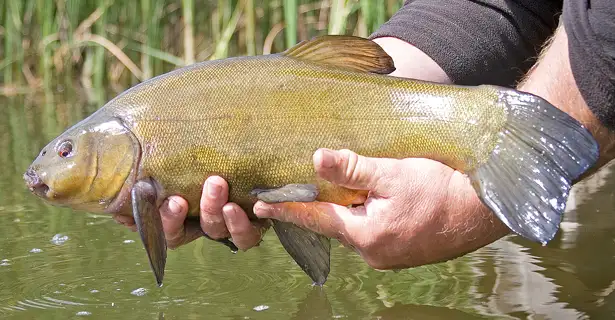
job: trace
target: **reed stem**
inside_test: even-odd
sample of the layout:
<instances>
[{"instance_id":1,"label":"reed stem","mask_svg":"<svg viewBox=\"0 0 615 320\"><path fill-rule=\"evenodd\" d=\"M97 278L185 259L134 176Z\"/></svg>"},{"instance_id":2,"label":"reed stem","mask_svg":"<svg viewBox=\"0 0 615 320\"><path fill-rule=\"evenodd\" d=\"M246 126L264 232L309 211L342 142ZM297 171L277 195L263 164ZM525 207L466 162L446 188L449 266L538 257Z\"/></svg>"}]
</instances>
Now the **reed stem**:
<instances>
[{"instance_id":1,"label":"reed stem","mask_svg":"<svg viewBox=\"0 0 615 320\"><path fill-rule=\"evenodd\" d=\"M184 24L184 57L186 66L195 62L194 37L194 29L193 31L194 23L194 0L182 0L182 4Z\"/></svg>"},{"instance_id":2,"label":"reed stem","mask_svg":"<svg viewBox=\"0 0 615 320\"><path fill-rule=\"evenodd\" d=\"M285 32L286 47L288 48L294 46L297 42L297 25L298 21L297 17L298 11L297 0L284 0L284 6Z\"/></svg>"},{"instance_id":3,"label":"reed stem","mask_svg":"<svg viewBox=\"0 0 615 320\"><path fill-rule=\"evenodd\" d=\"M245 17L245 27L246 47L247 55L251 56L256 55L256 34L255 15L256 17L255 9L255 5L254 0L246 0Z\"/></svg>"}]
</instances>

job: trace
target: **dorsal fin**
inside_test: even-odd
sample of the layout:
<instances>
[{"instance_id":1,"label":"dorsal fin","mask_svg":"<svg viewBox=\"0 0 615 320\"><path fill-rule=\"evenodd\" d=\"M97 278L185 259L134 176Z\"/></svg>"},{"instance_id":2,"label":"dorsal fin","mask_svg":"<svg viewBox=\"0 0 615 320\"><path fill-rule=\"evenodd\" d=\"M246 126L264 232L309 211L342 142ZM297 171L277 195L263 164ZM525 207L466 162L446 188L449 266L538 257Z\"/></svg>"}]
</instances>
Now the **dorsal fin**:
<instances>
[{"instance_id":1,"label":"dorsal fin","mask_svg":"<svg viewBox=\"0 0 615 320\"><path fill-rule=\"evenodd\" d=\"M383 74L389 74L395 70L394 64L392 59L379 45L372 41L367 39L353 36L331 35L315 37L314 39L302 42L296 45L282 53L283 55L323 65L327 65L354 71L359 71Z\"/></svg>"}]
</instances>

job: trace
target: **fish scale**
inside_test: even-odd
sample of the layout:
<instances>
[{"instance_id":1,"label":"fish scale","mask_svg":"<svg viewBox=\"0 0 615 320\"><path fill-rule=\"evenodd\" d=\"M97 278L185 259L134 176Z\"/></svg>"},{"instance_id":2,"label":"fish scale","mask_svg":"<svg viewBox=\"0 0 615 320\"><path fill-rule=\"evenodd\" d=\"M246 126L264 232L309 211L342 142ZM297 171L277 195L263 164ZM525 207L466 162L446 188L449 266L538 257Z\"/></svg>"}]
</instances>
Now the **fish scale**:
<instances>
[{"instance_id":1,"label":"fish scale","mask_svg":"<svg viewBox=\"0 0 615 320\"><path fill-rule=\"evenodd\" d=\"M145 85L111 102L106 108L120 118L125 116L126 105L145 106L130 114L134 126L129 127L143 145L154 146L150 154L142 159L141 167L142 175L147 176L157 173L156 178L168 194L182 193L189 201L192 214L198 214L198 203L201 193L200 182L204 176L216 174L228 179L231 187L230 201L240 203L246 211L251 211L253 200L246 198L254 185L281 186L292 183L316 183L311 156L316 149L323 147L335 149L348 148L366 156L389 157L395 158L413 156L433 157L460 170L468 169L468 165L486 161L497 140L493 133L501 130L506 120L504 108L496 106L497 91L485 89L481 96L470 90L460 91L437 84L415 83L402 79L311 64L290 57L278 55L255 61L249 58L236 58L170 73L158 79L155 85ZM484 100L469 108L466 103L460 103L468 93ZM482 124L469 131L469 118ZM478 140L484 141L482 150L475 147ZM172 98L159 92L174 92ZM488 121L476 119L481 113ZM426 92L417 97L416 92Z\"/></svg>"}]
</instances>

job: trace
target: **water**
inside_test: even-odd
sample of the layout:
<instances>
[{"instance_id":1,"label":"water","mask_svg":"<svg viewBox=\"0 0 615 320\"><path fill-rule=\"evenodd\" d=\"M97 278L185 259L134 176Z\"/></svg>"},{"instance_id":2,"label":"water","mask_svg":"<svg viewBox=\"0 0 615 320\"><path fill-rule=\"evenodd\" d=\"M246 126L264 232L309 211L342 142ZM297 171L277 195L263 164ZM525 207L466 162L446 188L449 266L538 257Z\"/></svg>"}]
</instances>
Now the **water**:
<instances>
[{"instance_id":1,"label":"water","mask_svg":"<svg viewBox=\"0 0 615 320\"><path fill-rule=\"evenodd\" d=\"M605 319L615 316L615 218L615 172L607 168L574 190L562 230L547 248L510 236L467 256L445 263L397 272L381 272L372 270L355 254L337 243L333 243L331 276L323 288L313 287L305 275L291 261L270 231L260 248L234 254L224 247L209 241L199 240L169 253L165 283L160 289L156 285L137 234L117 224L109 217L47 206L29 193L22 183L21 175L41 147L65 128L95 110L98 104L79 98L87 95L65 92L29 97L0 98L0 318L7 319L283 319Z\"/></svg>"}]
</instances>

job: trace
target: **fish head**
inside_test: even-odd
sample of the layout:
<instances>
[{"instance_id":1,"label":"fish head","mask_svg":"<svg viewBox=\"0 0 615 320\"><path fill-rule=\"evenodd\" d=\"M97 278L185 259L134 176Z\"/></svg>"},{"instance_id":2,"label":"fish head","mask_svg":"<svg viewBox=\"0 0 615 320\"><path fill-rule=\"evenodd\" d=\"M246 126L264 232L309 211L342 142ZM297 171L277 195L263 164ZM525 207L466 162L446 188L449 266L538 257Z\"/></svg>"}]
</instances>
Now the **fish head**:
<instances>
[{"instance_id":1,"label":"fish head","mask_svg":"<svg viewBox=\"0 0 615 320\"><path fill-rule=\"evenodd\" d=\"M118 119L111 118L100 120L86 119L67 130L44 147L25 173L24 178L26 184L30 191L50 204L64 206L92 212L112 212L110 208L117 206L117 202L125 202L118 198L129 189L133 182L140 150L138 142L132 132L123 125Z\"/></svg>"}]
</instances>

